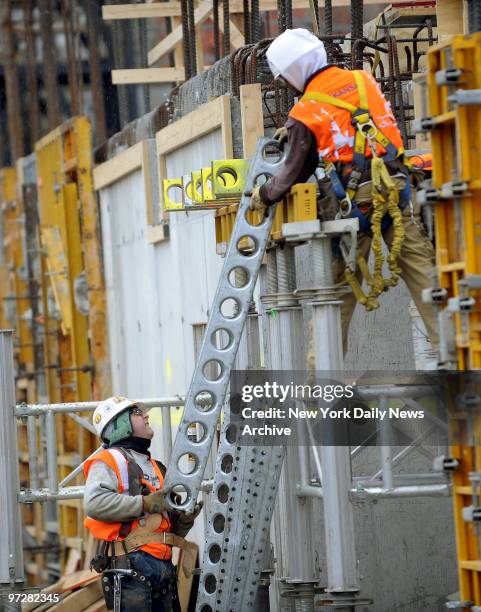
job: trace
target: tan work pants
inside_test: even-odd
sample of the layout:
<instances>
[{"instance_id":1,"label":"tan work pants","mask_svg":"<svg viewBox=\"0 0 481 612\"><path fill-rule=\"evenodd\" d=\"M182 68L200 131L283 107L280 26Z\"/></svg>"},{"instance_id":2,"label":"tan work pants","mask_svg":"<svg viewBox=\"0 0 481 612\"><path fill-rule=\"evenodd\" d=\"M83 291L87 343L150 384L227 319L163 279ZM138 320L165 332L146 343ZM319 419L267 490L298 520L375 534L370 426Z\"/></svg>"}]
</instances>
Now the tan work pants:
<instances>
[{"instance_id":1,"label":"tan work pants","mask_svg":"<svg viewBox=\"0 0 481 612\"><path fill-rule=\"evenodd\" d=\"M438 349L439 341L435 313L432 305L423 303L421 299L422 290L433 286L432 271L435 264L435 256L434 249L422 225L420 217L420 206L414 202L403 210L403 223L405 231L405 236L398 262L401 272L401 276L408 288L419 312L425 324L433 349ZM341 319L344 353L347 349L347 338L349 325L357 302L354 294L350 292L344 296L341 308ZM358 249L367 261L371 245L371 237L364 233L358 233ZM333 272L336 283L341 282L345 267L343 260L335 259L333 265ZM356 200L359 204L370 200L370 182L359 188ZM388 247L391 248L394 228L392 224L383 234L383 238ZM360 283L362 283L362 275L358 269L356 275ZM381 297L380 295L382 309L382 294Z\"/></svg>"}]
</instances>

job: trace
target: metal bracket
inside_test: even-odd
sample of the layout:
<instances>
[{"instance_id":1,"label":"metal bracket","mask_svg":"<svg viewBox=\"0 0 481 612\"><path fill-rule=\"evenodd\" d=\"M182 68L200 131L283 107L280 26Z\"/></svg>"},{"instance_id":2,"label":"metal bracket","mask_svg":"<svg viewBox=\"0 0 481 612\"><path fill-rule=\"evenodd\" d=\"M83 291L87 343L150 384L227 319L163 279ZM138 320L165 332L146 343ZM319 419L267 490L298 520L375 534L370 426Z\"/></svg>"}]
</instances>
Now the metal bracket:
<instances>
[{"instance_id":1,"label":"metal bracket","mask_svg":"<svg viewBox=\"0 0 481 612\"><path fill-rule=\"evenodd\" d=\"M439 304L444 303L447 299L448 293L446 289L438 287L429 288L422 290L421 296L423 303Z\"/></svg>"},{"instance_id":2,"label":"metal bracket","mask_svg":"<svg viewBox=\"0 0 481 612\"><path fill-rule=\"evenodd\" d=\"M472 90L457 90L455 93L448 96L448 101L459 106L481 105L481 89L476 89Z\"/></svg>"},{"instance_id":3,"label":"metal bracket","mask_svg":"<svg viewBox=\"0 0 481 612\"><path fill-rule=\"evenodd\" d=\"M433 470L436 472L443 472L447 473L455 471L459 466L459 462L456 458L446 457L444 455L435 458L433 462Z\"/></svg>"},{"instance_id":4,"label":"metal bracket","mask_svg":"<svg viewBox=\"0 0 481 612\"><path fill-rule=\"evenodd\" d=\"M465 195L468 191L468 183L464 181L453 181L451 182L447 182L442 185L439 193L439 197L443 199L449 199Z\"/></svg>"},{"instance_id":5,"label":"metal bracket","mask_svg":"<svg viewBox=\"0 0 481 612\"><path fill-rule=\"evenodd\" d=\"M469 297L453 297L448 300L447 310L450 312L471 312L477 301L472 297L468 296Z\"/></svg>"},{"instance_id":6,"label":"metal bracket","mask_svg":"<svg viewBox=\"0 0 481 612\"><path fill-rule=\"evenodd\" d=\"M447 68L449 69L440 70L435 73L435 80L437 85L440 86L451 85L455 83L459 82L462 75L462 70L457 68Z\"/></svg>"},{"instance_id":7,"label":"metal bracket","mask_svg":"<svg viewBox=\"0 0 481 612\"><path fill-rule=\"evenodd\" d=\"M414 133L422 133L429 132L436 128L436 120L432 117L423 117L425 118L415 119L412 123L412 128Z\"/></svg>"}]
</instances>

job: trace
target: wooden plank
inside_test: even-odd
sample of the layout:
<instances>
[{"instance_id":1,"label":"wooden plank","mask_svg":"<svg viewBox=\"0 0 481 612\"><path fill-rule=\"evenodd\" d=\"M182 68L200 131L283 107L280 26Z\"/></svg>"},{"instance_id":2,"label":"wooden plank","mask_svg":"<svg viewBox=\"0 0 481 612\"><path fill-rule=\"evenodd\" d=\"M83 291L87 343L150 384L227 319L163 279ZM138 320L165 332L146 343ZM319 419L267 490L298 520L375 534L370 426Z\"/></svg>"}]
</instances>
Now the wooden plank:
<instances>
[{"instance_id":1,"label":"wooden plank","mask_svg":"<svg viewBox=\"0 0 481 612\"><path fill-rule=\"evenodd\" d=\"M93 172L94 180L94 186L97 191L117 181L121 178L141 167L142 163L142 142L140 142L122 152L113 158L95 167Z\"/></svg>"},{"instance_id":2,"label":"wooden plank","mask_svg":"<svg viewBox=\"0 0 481 612\"><path fill-rule=\"evenodd\" d=\"M132 19L170 17L181 15L181 8L179 2L163 2L158 4L132 4L104 5L102 8L102 16L104 20Z\"/></svg>"},{"instance_id":3,"label":"wooden plank","mask_svg":"<svg viewBox=\"0 0 481 612\"><path fill-rule=\"evenodd\" d=\"M148 4L144 6L159 6L159 3L168 10L168 5L172 5L172 13L165 16L174 16L180 14L175 11L180 10L180 3L174 2L164 2L148 0ZM260 11L277 11L278 9L277 0L260 0ZM243 0L231 0L229 5L230 13L243 13ZM293 0L292 5L292 9L310 9L310 5L309 0ZM343 7L351 5L351 0L332 0L332 7ZM363 5L383 4L376 0L363 0ZM324 0L319 0L319 6L324 7Z\"/></svg>"},{"instance_id":4,"label":"wooden plank","mask_svg":"<svg viewBox=\"0 0 481 612\"><path fill-rule=\"evenodd\" d=\"M264 135L264 124L262 106L262 100L261 87L260 83L241 85L240 90L241 122L243 147L243 154L244 158L249 158L254 154L257 144L258 139Z\"/></svg>"},{"instance_id":5,"label":"wooden plank","mask_svg":"<svg viewBox=\"0 0 481 612\"><path fill-rule=\"evenodd\" d=\"M463 0L438 0L436 4L437 32L439 42L442 43L448 40L454 35L464 33Z\"/></svg>"},{"instance_id":6,"label":"wooden plank","mask_svg":"<svg viewBox=\"0 0 481 612\"><path fill-rule=\"evenodd\" d=\"M234 47L234 49L238 49L245 44L245 38L243 34L238 27L236 22L232 19L229 19L230 29L230 39L231 47ZM219 28L222 34L224 30L223 23L224 25L223 16L223 6L221 3L219 6ZM232 13L231 9L229 12Z\"/></svg>"},{"instance_id":7,"label":"wooden plank","mask_svg":"<svg viewBox=\"0 0 481 612\"><path fill-rule=\"evenodd\" d=\"M106 607L104 598L103 597L84 610L84 612L107 612L107 608Z\"/></svg>"},{"instance_id":8,"label":"wooden plank","mask_svg":"<svg viewBox=\"0 0 481 612\"><path fill-rule=\"evenodd\" d=\"M178 589L179 601L182 612L187 612L188 608L189 601L192 588L193 578L192 574L188 579L185 575L183 571L179 571L179 576ZM198 546L195 554L197 562L198 552Z\"/></svg>"},{"instance_id":9,"label":"wooden plank","mask_svg":"<svg viewBox=\"0 0 481 612\"><path fill-rule=\"evenodd\" d=\"M111 70L112 82L115 85L154 83L160 83L179 82L185 80L185 70L182 68L168 68L127 69Z\"/></svg>"},{"instance_id":10,"label":"wooden plank","mask_svg":"<svg viewBox=\"0 0 481 612\"><path fill-rule=\"evenodd\" d=\"M161 129L156 135L157 149L159 156L165 155L216 129L223 127L223 122L228 119L230 128L230 98L227 96L221 96L201 106L194 111ZM230 147L228 143L229 137L227 136L224 142L224 150L227 151L226 158L232 157L232 136L230 133ZM227 108L229 113L227 117Z\"/></svg>"},{"instance_id":11,"label":"wooden plank","mask_svg":"<svg viewBox=\"0 0 481 612\"><path fill-rule=\"evenodd\" d=\"M100 580L100 575L97 575L96 581L75 591L69 595L58 604L51 607L50 610L53 612L71 612L75 610L81 611L98 601L102 595L101 583Z\"/></svg>"},{"instance_id":12,"label":"wooden plank","mask_svg":"<svg viewBox=\"0 0 481 612\"><path fill-rule=\"evenodd\" d=\"M150 66L160 59L175 48L176 44L182 40L182 27L178 26L148 53L148 65ZM205 21L213 9L212 0L205 0L194 10L194 19L195 25L198 25Z\"/></svg>"}]
</instances>

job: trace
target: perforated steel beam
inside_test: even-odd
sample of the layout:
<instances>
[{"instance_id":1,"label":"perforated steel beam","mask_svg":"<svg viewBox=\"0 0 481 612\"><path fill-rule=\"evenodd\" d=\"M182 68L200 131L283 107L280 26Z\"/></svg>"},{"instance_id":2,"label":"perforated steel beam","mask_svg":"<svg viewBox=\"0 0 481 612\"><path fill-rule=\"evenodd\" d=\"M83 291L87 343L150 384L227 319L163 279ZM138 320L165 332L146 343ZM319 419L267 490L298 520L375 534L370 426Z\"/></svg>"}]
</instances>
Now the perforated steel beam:
<instances>
[{"instance_id":1,"label":"perforated steel beam","mask_svg":"<svg viewBox=\"0 0 481 612\"><path fill-rule=\"evenodd\" d=\"M182 502L176 503L168 497L167 501L172 508L193 509L204 473L218 418L224 402L230 374L237 351L272 224L275 207L270 207L264 220L257 226L251 225L246 218L250 197L244 194L241 200L230 244L228 248L203 342L187 397L182 421L178 430L165 480L165 489L174 489L182 495ZM279 171L285 161L285 152L275 158L268 156L268 145L278 147L278 142L263 138L259 142L251 164L246 183L247 192L255 186L261 176L271 176ZM198 443L188 438L188 428L193 423L199 423L203 435ZM187 474L180 468L182 458L187 454L195 458L194 469ZM228 340L219 349L218 338L219 333ZM235 279L244 278L245 282L242 286ZM246 251L246 242L251 244L251 249ZM240 270L244 273L236 274Z\"/></svg>"}]
</instances>

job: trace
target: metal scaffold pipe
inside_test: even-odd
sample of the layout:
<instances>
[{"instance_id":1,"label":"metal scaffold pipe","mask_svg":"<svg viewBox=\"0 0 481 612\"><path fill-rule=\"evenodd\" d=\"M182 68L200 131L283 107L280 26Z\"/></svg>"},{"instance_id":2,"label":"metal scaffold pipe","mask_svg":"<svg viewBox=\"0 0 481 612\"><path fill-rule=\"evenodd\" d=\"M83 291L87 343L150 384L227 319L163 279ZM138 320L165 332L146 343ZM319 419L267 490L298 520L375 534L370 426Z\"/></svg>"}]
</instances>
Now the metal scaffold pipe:
<instances>
[{"instance_id":1,"label":"metal scaffold pipe","mask_svg":"<svg viewBox=\"0 0 481 612\"><path fill-rule=\"evenodd\" d=\"M19 478L17 448L17 428L14 416L15 402L13 343L13 330L0 330L0 421L1 425L0 430L0 515L2 519L4 528L0 531L0 585L23 582L25 578L24 571L22 541L22 527L20 509L17 499L17 493L20 487Z\"/></svg>"},{"instance_id":2,"label":"metal scaffold pipe","mask_svg":"<svg viewBox=\"0 0 481 612\"><path fill-rule=\"evenodd\" d=\"M74 412L94 411L99 402L75 402L73 403L45 404L24 404L18 405L15 409L15 413L17 417L30 416L37 416L42 414L55 413L67 413ZM150 408L168 406L183 406L185 398L181 396L173 397L137 399L135 401L144 405Z\"/></svg>"}]
</instances>

